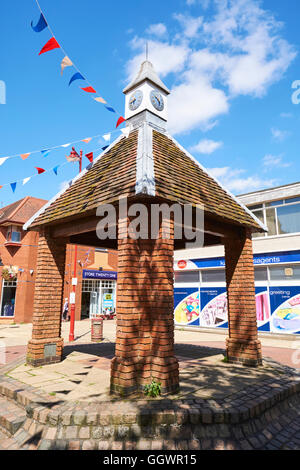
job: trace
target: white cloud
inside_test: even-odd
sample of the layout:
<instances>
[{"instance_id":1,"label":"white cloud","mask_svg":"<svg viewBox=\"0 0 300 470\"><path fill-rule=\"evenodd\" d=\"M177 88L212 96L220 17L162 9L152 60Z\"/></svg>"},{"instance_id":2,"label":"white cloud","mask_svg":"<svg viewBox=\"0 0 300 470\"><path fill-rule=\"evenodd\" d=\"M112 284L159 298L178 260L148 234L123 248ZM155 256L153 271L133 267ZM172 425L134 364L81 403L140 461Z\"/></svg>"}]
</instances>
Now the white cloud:
<instances>
[{"instance_id":1,"label":"white cloud","mask_svg":"<svg viewBox=\"0 0 300 470\"><path fill-rule=\"evenodd\" d=\"M166 34L167 30L166 26L162 23L156 23L158 24L154 24L150 25L146 32L149 34L154 35L160 37L164 36Z\"/></svg>"},{"instance_id":2,"label":"white cloud","mask_svg":"<svg viewBox=\"0 0 300 470\"><path fill-rule=\"evenodd\" d=\"M271 132L273 139L279 142L281 142L285 140L290 134L290 133L291 132L282 130L275 128L271 128Z\"/></svg>"},{"instance_id":3,"label":"white cloud","mask_svg":"<svg viewBox=\"0 0 300 470\"><path fill-rule=\"evenodd\" d=\"M189 52L189 48L185 44L180 45L172 44L165 42L150 40L148 43L149 59L153 64L156 71L162 78L172 72L180 72L183 68ZM145 39L135 37L131 42L132 49L141 51L130 60L126 65L127 71L128 79L132 79L136 76L141 64L145 59Z\"/></svg>"},{"instance_id":4,"label":"white cloud","mask_svg":"<svg viewBox=\"0 0 300 470\"><path fill-rule=\"evenodd\" d=\"M295 48L282 37L282 25L272 14L261 7L261 2L257 0L217 0L205 1L187 0L187 5L199 4L203 7L214 6L208 13L204 8L202 17L179 13L173 15L178 21L178 30L170 41L155 40L149 41L149 57L159 75L163 78L172 73L174 74L170 81L171 94L169 98L169 128L174 133L188 132L196 128L206 129L216 122L216 118L228 112L231 101L242 94L260 98L265 95L272 84L280 80L296 56ZM127 74L131 78L136 75L145 56L145 38L135 37L130 44L135 56L126 64Z\"/></svg>"},{"instance_id":5,"label":"white cloud","mask_svg":"<svg viewBox=\"0 0 300 470\"><path fill-rule=\"evenodd\" d=\"M291 113L284 113L284 112L280 114L280 117L285 118L292 118L293 116L293 114Z\"/></svg>"},{"instance_id":6,"label":"white cloud","mask_svg":"<svg viewBox=\"0 0 300 470\"><path fill-rule=\"evenodd\" d=\"M220 168L212 168L208 169L209 173L213 176L222 184L229 190L235 193L240 194L261 189L273 186L277 183L275 179L266 179L256 175L242 177L245 172L245 169L233 169L229 167L222 167Z\"/></svg>"},{"instance_id":7,"label":"white cloud","mask_svg":"<svg viewBox=\"0 0 300 470\"><path fill-rule=\"evenodd\" d=\"M199 143L195 145L190 148L191 152L199 153L204 154L210 154L214 152L221 147L222 147L223 143L223 142L214 141L212 140L204 139L199 142Z\"/></svg>"},{"instance_id":8,"label":"white cloud","mask_svg":"<svg viewBox=\"0 0 300 470\"><path fill-rule=\"evenodd\" d=\"M282 155L280 155L276 156L271 154L268 154L264 156L262 162L263 162L263 166L268 170L271 168L283 168L288 167L292 164L290 163L286 163L282 161Z\"/></svg>"}]
</instances>

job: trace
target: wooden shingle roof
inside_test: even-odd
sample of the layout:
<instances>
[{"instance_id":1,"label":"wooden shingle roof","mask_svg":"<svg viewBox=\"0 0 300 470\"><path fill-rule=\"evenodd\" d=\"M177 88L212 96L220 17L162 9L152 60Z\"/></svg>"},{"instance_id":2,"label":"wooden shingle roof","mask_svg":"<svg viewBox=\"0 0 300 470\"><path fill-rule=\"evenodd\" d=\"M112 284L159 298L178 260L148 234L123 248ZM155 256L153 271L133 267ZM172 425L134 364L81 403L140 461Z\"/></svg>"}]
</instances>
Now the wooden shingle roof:
<instances>
[{"instance_id":1,"label":"wooden shingle roof","mask_svg":"<svg viewBox=\"0 0 300 470\"><path fill-rule=\"evenodd\" d=\"M138 194L146 194L185 204L189 203L193 205L203 204L206 212L211 215L230 223L251 227L256 231L263 231L264 227L240 202L225 189L190 155L171 137L144 123L141 127L130 132L129 137L121 137L96 159L89 169L85 170L71 182L69 188L59 194L31 219L25 228L31 228L48 224L61 223L64 219L80 217L96 209L100 204L116 202L120 196L132 197Z\"/></svg>"}]
</instances>

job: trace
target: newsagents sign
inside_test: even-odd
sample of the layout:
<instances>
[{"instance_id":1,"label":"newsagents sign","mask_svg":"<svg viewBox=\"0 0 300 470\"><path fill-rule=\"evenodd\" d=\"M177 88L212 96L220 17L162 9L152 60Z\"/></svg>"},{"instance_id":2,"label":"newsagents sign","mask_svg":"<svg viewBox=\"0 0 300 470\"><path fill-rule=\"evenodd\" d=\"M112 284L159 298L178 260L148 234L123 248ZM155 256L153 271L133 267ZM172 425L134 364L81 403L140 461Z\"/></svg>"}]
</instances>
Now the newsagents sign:
<instances>
[{"instance_id":1,"label":"newsagents sign","mask_svg":"<svg viewBox=\"0 0 300 470\"><path fill-rule=\"evenodd\" d=\"M287 251L283 252L258 254L253 255L254 265L268 265L284 263L293 263L300 262L300 251ZM186 264L184 265L179 262L175 263L175 270L184 270L196 268L223 267L225 267L225 261L224 257L215 257L217 258L196 259L186 260Z\"/></svg>"},{"instance_id":2,"label":"newsagents sign","mask_svg":"<svg viewBox=\"0 0 300 470\"><path fill-rule=\"evenodd\" d=\"M84 269L83 272L83 279L90 279L109 280L116 280L117 278L117 272L109 271L88 270L86 270Z\"/></svg>"}]
</instances>

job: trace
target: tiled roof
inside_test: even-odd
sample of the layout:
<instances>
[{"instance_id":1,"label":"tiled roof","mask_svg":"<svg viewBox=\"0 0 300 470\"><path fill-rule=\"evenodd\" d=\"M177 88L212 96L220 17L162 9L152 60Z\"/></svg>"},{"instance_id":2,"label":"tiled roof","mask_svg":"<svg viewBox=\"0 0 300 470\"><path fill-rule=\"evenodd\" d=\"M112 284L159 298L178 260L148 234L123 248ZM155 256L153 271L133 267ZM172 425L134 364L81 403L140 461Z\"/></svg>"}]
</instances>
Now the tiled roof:
<instances>
[{"instance_id":1,"label":"tiled roof","mask_svg":"<svg viewBox=\"0 0 300 470\"><path fill-rule=\"evenodd\" d=\"M70 187L51 201L29 223L30 228L37 226L59 222L67 218L75 218L95 210L100 204L117 201L120 195L130 197L140 193L157 196L172 201L177 201L181 203L203 204L206 212L226 222L250 226L262 232L262 228L252 214L245 208L212 177L186 152L170 137L165 134L152 129L149 137L149 125L144 125L130 133L128 138L119 139L102 155L96 159L91 168L75 178ZM146 182L146 186L137 184L137 177ZM147 180L149 185L149 191L147 194Z\"/></svg>"},{"instance_id":2,"label":"tiled roof","mask_svg":"<svg viewBox=\"0 0 300 470\"><path fill-rule=\"evenodd\" d=\"M248 225L255 227L260 230L262 229L253 218L222 186L192 159L171 139L167 136L154 130L153 133L153 146L156 195L162 197L183 203L198 204L203 204L206 212L239 224Z\"/></svg>"},{"instance_id":3,"label":"tiled roof","mask_svg":"<svg viewBox=\"0 0 300 470\"><path fill-rule=\"evenodd\" d=\"M29 219L47 202L46 200L28 196L11 204L0 209L0 224L11 222L17 224L23 224Z\"/></svg>"}]
</instances>

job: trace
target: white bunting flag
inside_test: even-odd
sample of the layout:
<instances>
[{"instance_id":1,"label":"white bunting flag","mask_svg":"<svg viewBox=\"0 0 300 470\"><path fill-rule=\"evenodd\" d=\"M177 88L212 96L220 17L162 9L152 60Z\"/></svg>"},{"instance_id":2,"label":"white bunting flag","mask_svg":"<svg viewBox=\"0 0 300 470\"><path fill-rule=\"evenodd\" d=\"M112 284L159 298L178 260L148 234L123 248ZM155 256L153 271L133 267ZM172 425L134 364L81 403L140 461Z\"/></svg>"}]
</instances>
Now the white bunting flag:
<instances>
[{"instance_id":1,"label":"white bunting flag","mask_svg":"<svg viewBox=\"0 0 300 470\"><path fill-rule=\"evenodd\" d=\"M110 141L111 137L111 133L107 133L109 134L105 134L102 136L105 141Z\"/></svg>"},{"instance_id":2,"label":"white bunting flag","mask_svg":"<svg viewBox=\"0 0 300 470\"><path fill-rule=\"evenodd\" d=\"M27 177L23 179L23 185L25 185L29 180L30 182L31 177Z\"/></svg>"},{"instance_id":3,"label":"white bunting flag","mask_svg":"<svg viewBox=\"0 0 300 470\"><path fill-rule=\"evenodd\" d=\"M3 157L1 158L0 159L0 166L9 158L7 157Z\"/></svg>"},{"instance_id":4,"label":"white bunting flag","mask_svg":"<svg viewBox=\"0 0 300 470\"><path fill-rule=\"evenodd\" d=\"M128 137L130 132L130 128L129 126L127 127L120 129L123 134L127 139Z\"/></svg>"},{"instance_id":5,"label":"white bunting flag","mask_svg":"<svg viewBox=\"0 0 300 470\"><path fill-rule=\"evenodd\" d=\"M69 143L61 145L61 147L67 148L67 147L71 145L71 143Z\"/></svg>"}]
</instances>

